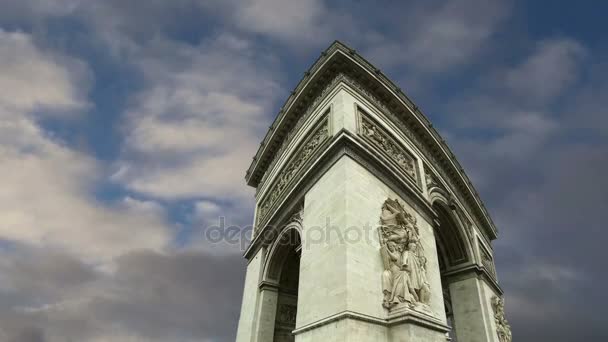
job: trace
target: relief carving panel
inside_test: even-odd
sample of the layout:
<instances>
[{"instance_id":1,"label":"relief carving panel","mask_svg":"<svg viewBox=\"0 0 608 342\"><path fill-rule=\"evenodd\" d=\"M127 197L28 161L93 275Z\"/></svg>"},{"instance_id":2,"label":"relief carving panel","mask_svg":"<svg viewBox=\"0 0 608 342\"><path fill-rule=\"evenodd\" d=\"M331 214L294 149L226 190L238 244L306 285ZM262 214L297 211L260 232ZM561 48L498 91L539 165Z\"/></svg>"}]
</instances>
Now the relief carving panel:
<instances>
[{"instance_id":1,"label":"relief carving panel","mask_svg":"<svg viewBox=\"0 0 608 342\"><path fill-rule=\"evenodd\" d=\"M379 231L381 248L380 252L384 267L382 275L383 298L383 306L388 309L403 303L412 308L430 312L430 287L427 277L427 260L424 249L421 243L419 231L415 217L406 211L402 204L397 200L387 199L382 206Z\"/></svg>"},{"instance_id":2,"label":"relief carving panel","mask_svg":"<svg viewBox=\"0 0 608 342\"><path fill-rule=\"evenodd\" d=\"M381 151L388 155L390 159L394 161L399 167L408 176L418 184L418 179L416 169L416 159L410 154L388 134L385 130L375 123L360 110L359 111L359 133L365 139Z\"/></svg>"},{"instance_id":3,"label":"relief carving panel","mask_svg":"<svg viewBox=\"0 0 608 342\"><path fill-rule=\"evenodd\" d=\"M490 254L486 250L484 246L480 244L481 258L482 264L491 275L495 278L496 278L496 272L494 263L493 259Z\"/></svg>"},{"instance_id":4,"label":"relief carving panel","mask_svg":"<svg viewBox=\"0 0 608 342\"><path fill-rule=\"evenodd\" d=\"M504 307L504 299L494 296L492 299L492 305L494 312L495 323L496 323L498 337L500 342L512 342L512 335L510 326L505 316Z\"/></svg>"},{"instance_id":5,"label":"relief carving panel","mask_svg":"<svg viewBox=\"0 0 608 342\"><path fill-rule=\"evenodd\" d=\"M330 136L329 117L326 115L320 124L314 130L309 137L296 151L277 176L268 193L260 203L258 211L258 224L264 221L273 207L283 195L291 182L311 158L311 157Z\"/></svg>"}]
</instances>

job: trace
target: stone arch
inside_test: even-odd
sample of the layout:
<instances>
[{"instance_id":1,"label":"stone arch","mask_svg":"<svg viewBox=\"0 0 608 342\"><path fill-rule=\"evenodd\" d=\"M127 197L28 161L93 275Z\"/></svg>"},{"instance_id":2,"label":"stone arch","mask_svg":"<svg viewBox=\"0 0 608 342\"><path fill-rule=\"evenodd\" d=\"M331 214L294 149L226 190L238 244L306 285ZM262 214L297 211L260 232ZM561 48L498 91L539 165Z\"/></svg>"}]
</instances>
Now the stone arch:
<instances>
[{"instance_id":1,"label":"stone arch","mask_svg":"<svg viewBox=\"0 0 608 342\"><path fill-rule=\"evenodd\" d=\"M283 263L290 252L295 252L299 254L301 250L302 232L302 227L299 221L293 221L282 228L280 232L271 244L268 250L268 254L264 268L262 280L267 283L278 284L283 268Z\"/></svg>"},{"instance_id":2,"label":"stone arch","mask_svg":"<svg viewBox=\"0 0 608 342\"><path fill-rule=\"evenodd\" d=\"M437 188L433 190L431 198L432 207L436 214L435 232L436 236L437 251L442 281L442 288L446 318L451 329L448 333L449 341L458 342L458 336L462 335L462 329L466 329L466 322L457 322L455 311L463 311L463 303L459 300L454 301L453 295L450 290L450 284L457 278L453 278L449 275L454 272L458 273L460 268L474 262L474 255L473 248L464 225L456 213L454 209L457 204L452 201L451 198L444 190Z\"/></svg>"},{"instance_id":3,"label":"stone arch","mask_svg":"<svg viewBox=\"0 0 608 342\"><path fill-rule=\"evenodd\" d=\"M293 332L295 328L297 311L297 300L299 285L301 242L302 227L299 220L295 220L282 228L269 247L266 261L264 265L260 287L263 299L260 304L260 321L264 322L258 333L258 341L287 342L293 342L295 338Z\"/></svg>"},{"instance_id":4,"label":"stone arch","mask_svg":"<svg viewBox=\"0 0 608 342\"><path fill-rule=\"evenodd\" d=\"M474 261L474 257L473 248L468 237L468 233L461 221L451 208L457 204L451 203L446 193L440 189L436 189L430 195L432 206L436 214L436 221L435 229L439 258L444 270L453 267Z\"/></svg>"}]
</instances>

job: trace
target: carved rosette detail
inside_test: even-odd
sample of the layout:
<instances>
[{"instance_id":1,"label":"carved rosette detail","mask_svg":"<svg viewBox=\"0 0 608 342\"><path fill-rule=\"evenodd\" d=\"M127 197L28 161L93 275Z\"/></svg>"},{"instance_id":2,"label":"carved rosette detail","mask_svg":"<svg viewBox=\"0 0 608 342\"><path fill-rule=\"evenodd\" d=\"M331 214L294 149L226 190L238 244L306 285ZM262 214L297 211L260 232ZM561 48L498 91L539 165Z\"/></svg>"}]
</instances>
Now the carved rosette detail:
<instances>
[{"instance_id":1,"label":"carved rosette detail","mask_svg":"<svg viewBox=\"0 0 608 342\"><path fill-rule=\"evenodd\" d=\"M496 326L498 338L500 342L512 342L512 337L511 328L505 316L504 307L504 299L494 296L492 299L492 304Z\"/></svg>"},{"instance_id":2,"label":"carved rosette detail","mask_svg":"<svg viewBox=\"0 0 608 342\"><path fill-rule=\"evenodd\" d=\"M295 152L293 156L277 176L273 184L270 188L269 193L262 201L258 210L258 224L265 220L270 210L278 201L284 193L295 176L311 158L311 157L318 149L330 136L329 127L329 122L328 117L325 117L322 122L300 148Z\"/></svg>"},{"instance_id":3,"label":"carved rosette detail","mask_svg":"<svg viewBox=\"0 0 608 342\"><path fill-rule=\"evenodd\" d=\"M403 171L417 183L416 162L415 158L412 156L391 137L386 131L366 117L361 111L359 111L360 121L360 134L373 145L388 155L399 167Z\"/></svg>"},{"instance_id":4,"label":"carved rosette detail","mask_svg":"<svg viewBox=\"0 0 608 342\"><path fill-rule=\"evenodd\" d=\"M383 306L389 310L398 305L403 303L414 309L430 312L430 285L427 279L427 260L424 249L421 243L419 231L415 217L406 210L400 202L389 198L384 202L380 219L381 224L378 229L381 243L380 253L384 267L382 275L383 298Z\"/></svg>"}]
</instances>

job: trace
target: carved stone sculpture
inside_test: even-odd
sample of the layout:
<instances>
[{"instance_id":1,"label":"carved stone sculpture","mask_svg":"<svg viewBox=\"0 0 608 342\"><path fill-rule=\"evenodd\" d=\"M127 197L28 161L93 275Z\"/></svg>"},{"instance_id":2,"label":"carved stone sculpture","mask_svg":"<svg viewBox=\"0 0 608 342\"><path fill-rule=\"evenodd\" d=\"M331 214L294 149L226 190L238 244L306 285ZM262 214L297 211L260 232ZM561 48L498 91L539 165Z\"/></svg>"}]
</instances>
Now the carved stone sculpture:
<instances>
[{"instance_id":1,"label":"carved stone sculpture","mask_svg":"<svg viewBox=\"0 0 608 342\"><path fill-rule=\"evenodd\" d=\"M289 184L308 161L321 144L329 138L329 122L327 116L307 140L294 154L284 169L278 175L269 193L260 203L257 218L258 224L261 224L267 216L274 205L280 200L282 195L286 192Z\"/></svg>"},{"instance_id":2,"label":"carved stone sculpture","mask_svg":"<svg viewBox=\"0 0 608 342\"><path fill-rule=\"evenodd\" d=\"M417 177L415 169L416 162L414 158L409 154L392 138L381 128L377 126L363 114L360 114L361 129L361 133L365 138L382 151L388 154L408 176L417 181Z\"/></svg>"},{"instance_id":3,"label":"carved stone sculpture","mask_svg":"<svg viewBox=\"0 0 608 342\"><path fill-rule=\"evenodd\" d=\"M380 252L384 266L382 277L383 292L384 296L383 306L389 309L401 303L406 303L412 307L428 306L430 299L430 287L427 279L426 268L427 259L424 254L415 217L406 211L402 205L397 200L387 199L382 206L382 213L380 218L381 224L379 228L381 246Z\"/></svg>"},{"instance_id":4,"label":"carved stone sculpture","mask_svg":"<svg viewBox=\"0 0 608 342\"><path fill-rule=\"evenodd\" d=\"M502 298L494 296L492 299L492 304L494 312L494 316L495 320L498 337L500 342L512 342L512 335L510 326L505 316L504 307L504 301Z\"/></svg>"}]
</instances>

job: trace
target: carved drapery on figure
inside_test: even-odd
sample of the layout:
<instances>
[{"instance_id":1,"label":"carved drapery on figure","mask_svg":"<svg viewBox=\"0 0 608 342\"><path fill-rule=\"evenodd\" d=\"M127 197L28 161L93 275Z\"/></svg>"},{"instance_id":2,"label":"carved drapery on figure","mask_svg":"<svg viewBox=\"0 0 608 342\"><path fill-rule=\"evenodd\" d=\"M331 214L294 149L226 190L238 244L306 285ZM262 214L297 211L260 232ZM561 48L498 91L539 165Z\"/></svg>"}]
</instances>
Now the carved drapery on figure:
<instances>
[{"instance_id":1,"label":"carved drapery on figure","mask_svg":"<svg viewBox=\"0 0 608 342\"><path fill-rule=\"evenodd\" d=\"M504 301L502 298L494 296L492 299L492 304L494 312L494 317L496 325L498 337L500 342L512 342L512 335L510 326L505 316L504 307Z\"/></svg>"},{"instance_id":2,"label":"carved drapery on figure","mask_svg":"<svg viewBox=\"0 0 608 342\"><path fill-rule=\"evenodd\" d=\"M426 269L427 261L420 239L419 230L414 216L406 211L398 200L387 199L382 206L381 223L379 230L381 247L380 252L384 266L382 277L383 292L384 296L383 306L389 309L401 303L406 303L412 308L428 309L428 305L430 301L430 287L428 282Z\"/></svg>"}]
</instances>

